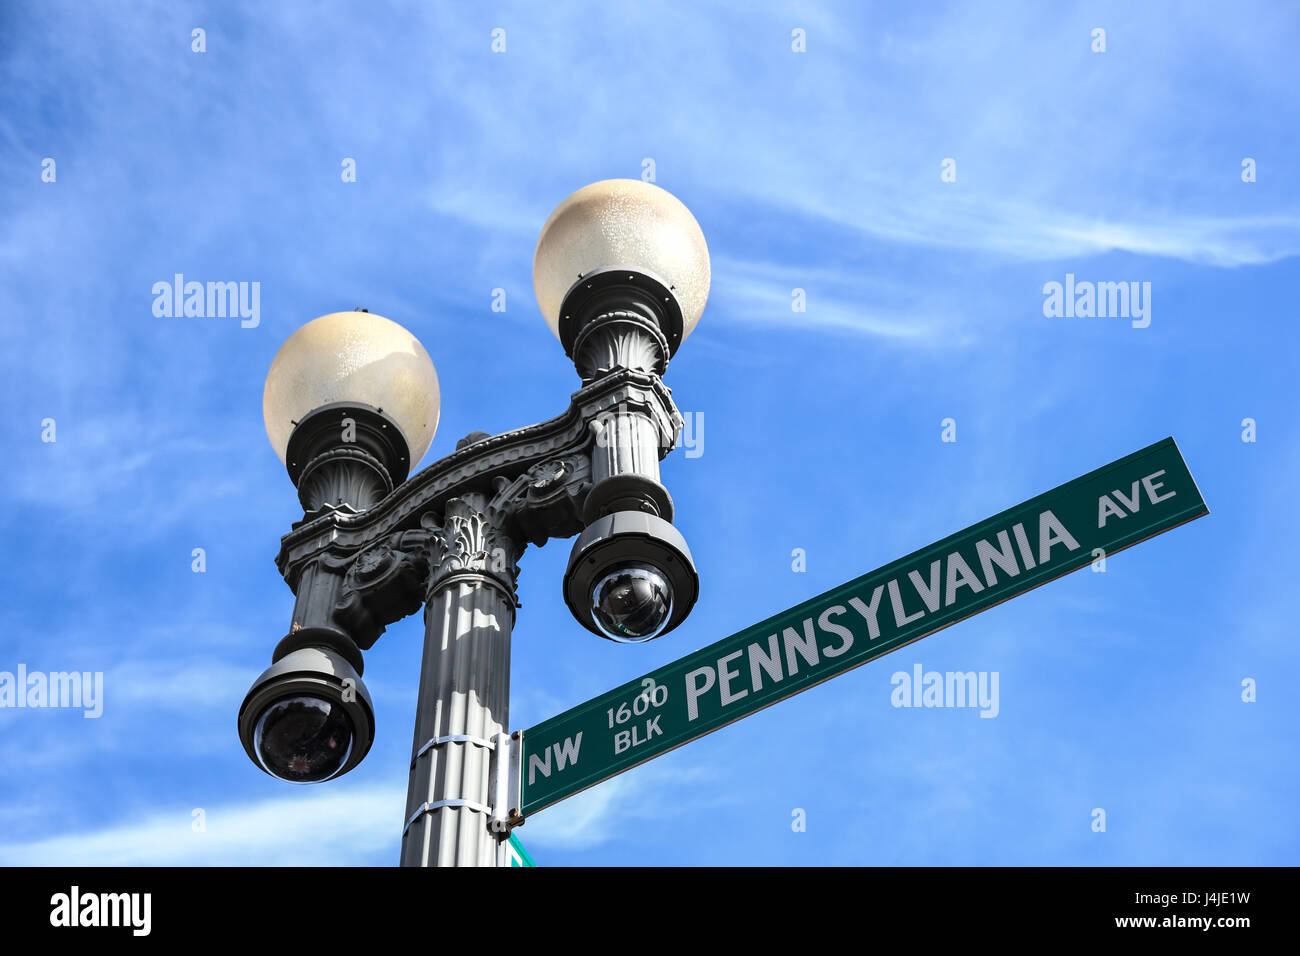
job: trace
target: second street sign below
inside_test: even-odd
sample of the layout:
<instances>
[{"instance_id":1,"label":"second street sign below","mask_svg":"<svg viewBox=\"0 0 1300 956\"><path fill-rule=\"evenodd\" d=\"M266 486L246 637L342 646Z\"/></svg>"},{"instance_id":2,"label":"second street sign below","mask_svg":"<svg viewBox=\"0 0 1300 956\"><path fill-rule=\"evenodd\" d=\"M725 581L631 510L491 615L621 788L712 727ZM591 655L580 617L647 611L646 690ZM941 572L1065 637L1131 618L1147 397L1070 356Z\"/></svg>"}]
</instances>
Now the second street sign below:
<instances>
[{"instance_id":1,"label":"second street sign below","mask_svg":"<svg viewBox=\"0 0 1300 956\"><path fill-rule=\"evenodd\" d=\"M689 655L523 732L520 812L526 816L656 756L1056 578L1209 512L1172 437L1085 475Z\"/></svg>"}]
</instances>

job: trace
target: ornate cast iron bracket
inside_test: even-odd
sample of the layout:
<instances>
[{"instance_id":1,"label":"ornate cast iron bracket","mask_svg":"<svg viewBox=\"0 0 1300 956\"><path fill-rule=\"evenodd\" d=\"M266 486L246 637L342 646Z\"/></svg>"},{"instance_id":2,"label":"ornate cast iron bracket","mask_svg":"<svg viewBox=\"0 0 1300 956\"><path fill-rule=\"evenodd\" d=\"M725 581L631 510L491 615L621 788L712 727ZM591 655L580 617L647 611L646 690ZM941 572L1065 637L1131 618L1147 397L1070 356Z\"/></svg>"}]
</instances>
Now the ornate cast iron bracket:
<instances>
[{"instance_id":1,"label":"ornate cast iron bracket","mask_svg":"<svg viewBox=\"0 0 1300 956\"><path fill-rule=\"evenodd\" d=\"M601 435L617 431L605 425L633 414L648 424L650 451L661 460L674 445L683 422L667 388L655 373L618 367L573 394L567 411L554 419L494 436L470 435L452 453L409 478L365 511L327 506L304 517L282 539L276 563L297 598L292 631L275 650L276 660L298 647L321 643L336 650L361 670L361 650L369 649L388 625L418 610L433 590L450 575L470 573L498 583L513 600L519 559L526 544L542 545L549 539L570 537L582 531L590 518L588 497L594 483L605 480L610 453L598 447Z\"/></svg>"}]
</instances>

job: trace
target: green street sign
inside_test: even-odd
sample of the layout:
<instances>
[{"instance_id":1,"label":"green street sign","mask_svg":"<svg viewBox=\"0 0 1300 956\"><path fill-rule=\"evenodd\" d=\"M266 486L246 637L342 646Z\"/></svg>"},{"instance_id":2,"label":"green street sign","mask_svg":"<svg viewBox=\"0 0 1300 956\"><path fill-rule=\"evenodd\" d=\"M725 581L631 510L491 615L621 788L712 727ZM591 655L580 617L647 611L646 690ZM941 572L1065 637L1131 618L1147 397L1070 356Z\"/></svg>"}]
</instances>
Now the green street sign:
<instances>
[{"instance_id":1,"label":"green street sign","mask_svg":"<svg viewBox=\"0 0 1300 956\"><path fill-rule=\"evenodd\" d=\"M526 730L522 739L520 813L525 816L663 753L1045 583L1209 512L1173 439L1169 437L741 631Z\"/></svg>"},{"instance_id":2,"label":"green street sign","mask_svg":"<svg viewBox=\"0 0 1300 956\"><path fill-rule=\"evenodd\" d=\"M537 867L535 862L516 836L512 833L506 842L505 851L509 867Z\"/></svg>"}]
</instances>

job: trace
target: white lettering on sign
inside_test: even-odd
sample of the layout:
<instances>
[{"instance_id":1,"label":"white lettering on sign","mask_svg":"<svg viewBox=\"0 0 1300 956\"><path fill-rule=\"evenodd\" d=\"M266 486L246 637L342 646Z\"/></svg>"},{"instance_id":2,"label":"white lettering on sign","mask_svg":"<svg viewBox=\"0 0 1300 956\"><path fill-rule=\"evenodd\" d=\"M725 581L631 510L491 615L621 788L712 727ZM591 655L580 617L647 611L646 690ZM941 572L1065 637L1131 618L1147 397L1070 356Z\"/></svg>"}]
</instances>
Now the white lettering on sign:
<instances>
[{"instance_id":1,"label":"white lettering on sign","mask_svg":"<svg viewBox=\"0 0 1300 956\"><path fill-rule=\"evenodd\" d=\"M542 755L532 754L529 761L529 784L534 785L538 770L546 777L550 777L552 770L551 760L553 753L555 758L555 769L561 771L577 762L583 734L579 732L575 738L565 738L562 743L554 743L544 750Z\"/></svg>"},{"instance_id":2,"label":"white lettering on sign","mask_svg":"<svg viewBox=\"0 0 1300 956\"><path fill-rule=\"evenodd\" d=\"M614 754L619 754L629 749L640 746L648 742L656 736L664 734L659 725L662 715L661 714L645 721L644 728L635 726L628 730L620 731L615 734L614 743Z\"/></svg>"},{"instance_id":3,"label":"white lettering on sign","mask_svg":"<svg viewBox=\"0 0 1300 956\"><path fill-rule=\"evenodd\" d=\"M690 672L685 676L688 720L695 720L698 716L698 698L712 687L716 680L714 670L710 665ZM706 683L701 686L697 684L695 679L702 676L706 678Z\"/></svg>"},{"instance_id":4,"label":"white lettering on sign","mask_svg":"<svg viewBox=\"0 0 1300 956\"><path fill-rule=\"evenodd\" d=\"M823 632L829 632L839 637L841 642L839 646L824 648L822 653L826 657L836 657L840 656L849 650L853 643L854 639L852 631L843 625L830 621L831 615L839 615L847 613L847 609L839 605L835 605L823 611L818 620L818 625Z\"/></svg>"},{"instance_id":5,"label":"white lettering on sign","mask_svg":"<svg viewBox=\"0 0 1300 956\"><path fill-rule=\"evenodd\" d=\"M633 698L630 706L626 701L619 704L617 708L612 707L607 709L608 725L611 730L617 725L625 724L634 717L642 716L652 708L662 707L668 699L668 690L666 686L657 684L652 678L646 678L641 681L642 691Z\"/></svg>"},{"instance_id":6,"label":"white lettering on sign","mask_svg":"<svg viewBox=\"0 0 1300 956\"><path fill-rule=\"evenodd\" d=\"M940 589L939 582L942 566L942 561L936 560L931 563L928 587L917 570L910 571L908 577L930 613L938 610L940 605Z\"/></svg>"},{"instance_id":7,"label":"white lettering on sign","mask_svg":"<svg viewBox=\"0 0 1300 956\"><path fill-rule=\"evenodd\" d=\"M1139 485L1146 491L1149 502L1153 505L1175 496L1177 492L1171 491L1163 495L1158 492L1165 484L1154 480L1167 473L1162 469L1133 482L1128 495L1117 489L1101 496L1098 500L1098 528L1104 528L1108 518L1112 517L1121 519L1139 512L1141 505Z\"/></svg>"},{"instance_id":8,"label":"white lettering on sign","mask_svg":"<svg viewBox=\"0 0 1300 956\"><path fill-rule=\"evenodd\" d=\"M905 612L902 601L898 579L891 579L888 584L892 608L897 625L901 627L923 617L925 613L922 609L914 614L909 615Z\"/></svg>"},{"instance_id":9,"label":"white lettering on sign","mask_svg":"<svg viewBox=\"0 0 1300 956\"><path fill-rule=\"evenodd\" d=\"M945 605L950 605L956 602L956 591L961 587L969 587L974 594L984 590L984 585L979 582L968 565L958 552L954 552L947 558L947 580L945 594Z\"/></svg>"},{"instance_id":10,"label":"white lettering on sign","mask_svg":"<svg viewBox=\"0 0 1300 956\"><path fill-rule=\"evenodd\" d=\"M976 552L987 587L992 587L998 582L993 570L994 563L1008 577L1017 576L1020 572L1012 547L1008 533L1000 530L997 535L998 546L996 550L991 543L983 539L976 542Z\"/></svg>"},{"instance_id":11,"label":"white lettering on sign","mask_svg":"<svg viewBox=\"0 0 1300 956\"><path fill-rule=\"evenodd\" d=\"M756 691L762 686L760 670L764 673L775 683L783 679L784 675L781 666L776 635L769 636L766 650L756 643L750 644L747 650L749 657L752 688Z\"/></svg>"},{"instance_id":12,"label":"white lettering on sign","mask_svg":"<svg viewBox=\"0 0 1300 956\"><path fill-rule=\"evenodd\" d=\"M857 596L850 598L849 605L862 616L867 623L869 639L874 640L879 639L880 633L877 616L881 596L884 590L884 585L877 585L873 592L870 605L866 604Z\"/></svg>"},{"instance_id":13,"label":"white lettering on sign","mask_svg":"<svg viewBox=\"0 0 1300 956\"><path fill-rule=\"evenodd\" d=\"M799 669L798 657L802 657L809 666L815 667L818 662L818 648L811 618L803 620L803 633L801 638L800 632L788 627L783 630L783 636L788 672L792 675L797 674Z\"/></svg>"},{"instance_id":14,"label":"white lettering on sign","mask_svg":"<svg viewBox=\"0 0 1300 956\"><path fill-rule=\"evenodd\" d=\"M1064 544L1068 550L1073 551L1079 549L1079 544L1064 527L1051 511L1047 510L1040 515L1040 547L1038 560L1040 564L1047 564L1051 556L1051 548L1057 544Z\"/></svg>"},{"instance_id":15,"label":"white lettering on sign","mask_svg":"<svg viewBox=\"0 0 1300 956\"><path fill-rule=\"evenodd\" d=\"M684 677L687 721L699 720L701 701L710 700L722 709L807 671L814 670L824 661L843 655L854 645L854 631L836 618L852 613L865 625L868 639L875 640L882 634L879 619L882 596L887 590L896 630L958 604L1037 566L1051 564L1056 558L1079 549L1081 545L1050 509L1039 513L1037 549L1031 542L1033 532L1020 523L972 543L976 567L957 550L931 562L924 570L912 569L874 587L869 604L856 596L849 597L845 605L835 604L800 622L687 672ZM619 754L651 739L658 727L644 726L618 732L614 751ZM1155 482L1161 471L1135 483L1133 488L1146 487L1153 501L1171 497L1172 492L1156 499L1161 485Z\"/></svg>"},{"instance_id":16,"label":"white lettering on sign","mask_svg":"<svg viewBox=\"0 0 1300 956\"><path fill-rule=\"evenodd\" d=\"M742 648L718 660L718 672L720 684L721 701L724 705L740 699L749 694L748 690L741 689L737 692L733 692L731 687L732 681L740 677L740 671L727 668L728 663L743 655L744 651Z\"/></svg>"},{"instance_id":17,"label":"white lettering on sign","mask_svg":"<svg viewBox=\"0 0 1300 956\"><path fill-rule=\"evenodd\" d=\"M1012 531L1014 535L1024 567L1028 570L1036 566L1023 523L1018 523L1013 526Z\"/></svg>"}]
</instances>

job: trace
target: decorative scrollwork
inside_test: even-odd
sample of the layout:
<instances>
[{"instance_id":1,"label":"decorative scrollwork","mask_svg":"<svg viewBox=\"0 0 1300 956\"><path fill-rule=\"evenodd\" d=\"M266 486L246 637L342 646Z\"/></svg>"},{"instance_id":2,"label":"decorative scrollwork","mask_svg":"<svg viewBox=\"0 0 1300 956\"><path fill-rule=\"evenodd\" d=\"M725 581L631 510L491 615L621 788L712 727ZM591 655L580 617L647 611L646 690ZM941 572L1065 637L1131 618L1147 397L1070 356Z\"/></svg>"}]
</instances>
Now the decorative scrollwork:
<instances>
[{"instance_id":1,"label":"decorative scrollwork","mask_svg":"<svg viewBox=\"0 0 1300 956\"><path fill-rule=\"evenodd\" d=\"M556 459L535 466L529 470L528 475L530 479L529 491L530 497L541 498L560 484L569 473L569 467L563 459Z\"/></svg>"},{"instance_id":2,"label":"decorative scrollwork","mask_svg":"<svg viewBox=\"0 0 1300 956\"><path fill-rule=\"evenodd\" d=\"M427 537L423 532L407 532L394 537L394 544L382 542L364 550L352 561L346 572L333 613L334 619L351 633L360 648L368 649L385 630L387 625L418 610L423 602L428 566L424 545Z\"/></svg>"},{"instance_id":3,"label":"decorative scrollwork","mask_svg":"<svg viewBox=\"0 0 1300 956\"><path fill-rule=\"evenodd\" d=\"M469 493L446 503L442 524L438 525L434 516L427 513L421 520L422 527L430 532L429 549L431 572L429 582L430 593L457 572L469 572L494 577L504 585L509 594L513 596L519 570L517 563L520 548L499 523L493 520L488 513L486 496L478 493Z\"/></svg>"},{"instance_id":4,"label":"decorative scrollwork","mask_svg":"<svg viewBox=\"0 0 1300 956\"><path fill-rule=\"evenodd\" d=\"M568 537L582 530L582 500L590 486L590 459L581 453L535 464L512 482L503 482L488 509L488 513L497 523L510 528L522 539L539 545L551 538Z\"/></svg>"}]
</instances>

